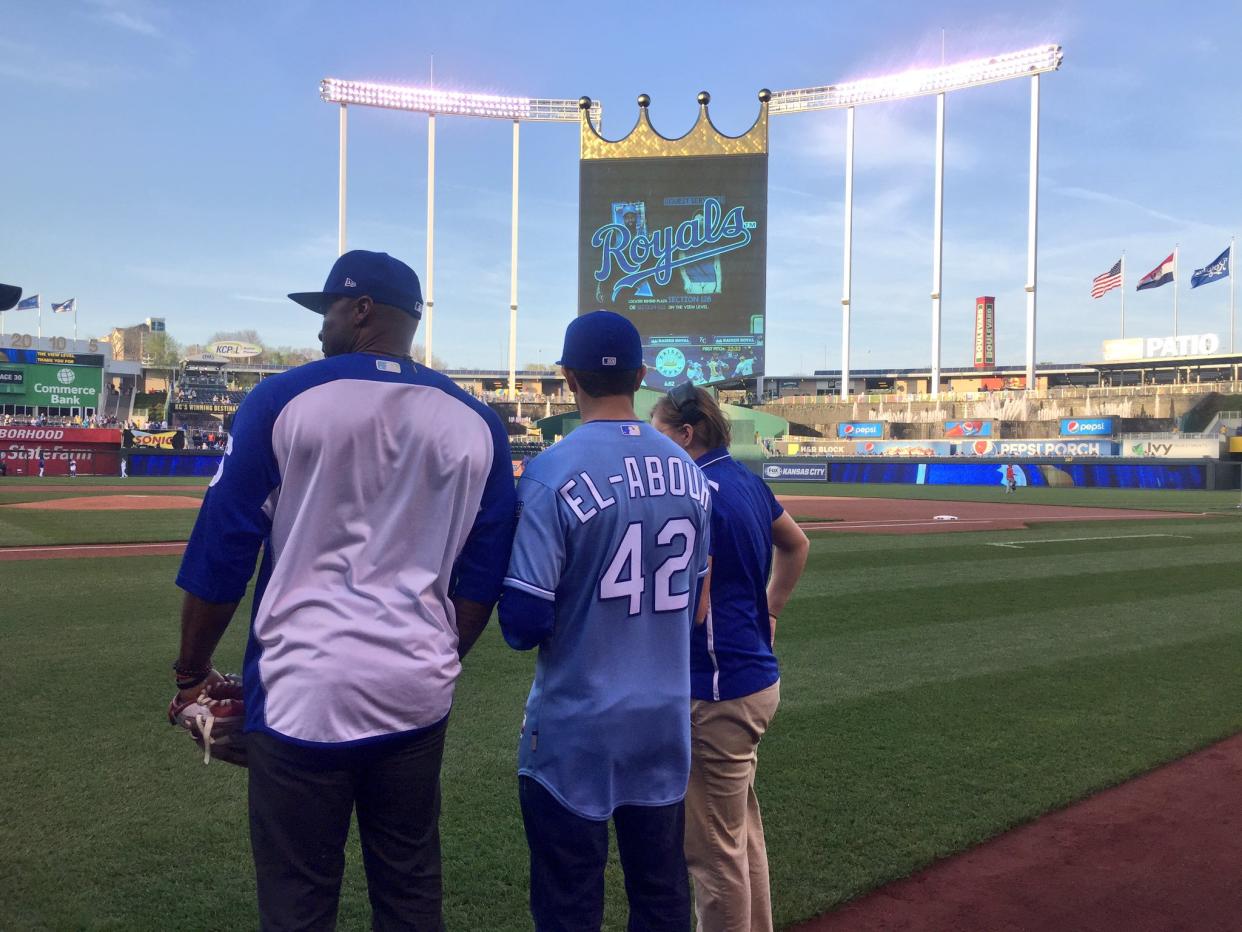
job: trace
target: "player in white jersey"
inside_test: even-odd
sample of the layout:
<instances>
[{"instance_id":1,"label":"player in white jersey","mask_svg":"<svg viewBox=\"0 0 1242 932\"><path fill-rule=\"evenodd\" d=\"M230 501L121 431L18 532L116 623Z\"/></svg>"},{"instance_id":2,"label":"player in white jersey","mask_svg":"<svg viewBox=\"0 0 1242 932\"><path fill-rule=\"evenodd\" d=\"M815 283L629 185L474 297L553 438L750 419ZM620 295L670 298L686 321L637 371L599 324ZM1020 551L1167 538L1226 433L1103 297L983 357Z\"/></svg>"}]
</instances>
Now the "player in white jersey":
<instances>
[{"instance_id":1,"label":"player in white jersey","mask_svg":"<svg viewBox=\"0 0 1242 932\"><path fill-rule=\"evenodd\" d=\"M250 820L262 929L325 929L334 927L351 813L357 813L375 929L441 930L439 774L446 725L462 657L482 631L499 594L511 543L515 497L506 432L497 416L442 375L414 363L408 354L422 306L415 272L386 254L354 251L339 258L322 291L290 296L325 316L320 336L326 358L264 380L251 391L237 412L219 471L207 492L177 579L185 593L180 657L174 665L181 700L192 699L216 677L210 657L243 594L263 546L244 670Z\"/></svg>"},{"instance_id":2,"label":"player in white jersey","mask_svg":"<svg viewBox=\"0 0 1242 932\"><path fill-rule=\"evenodd\" d=\"M600 310L577 318L567 329L561 364L582 413L583 425L529 463L520 482L516 538L499 609L505 640L516 649L539 648L535 678L526 707L519 752L519 792L531 858L531 908L537 930L599 929L603 913L603 874L608 852L608 821L614 821L629 900L631 929L684 931L689 926L689 894L683 848L685 795L689 771L689 646L692 621L707 609L701 593L709 546L710 492L704 476L682 449L636 417L633 397L645 374L640 337L632 324L617 314Z\"/></svg>"}]
</instances>

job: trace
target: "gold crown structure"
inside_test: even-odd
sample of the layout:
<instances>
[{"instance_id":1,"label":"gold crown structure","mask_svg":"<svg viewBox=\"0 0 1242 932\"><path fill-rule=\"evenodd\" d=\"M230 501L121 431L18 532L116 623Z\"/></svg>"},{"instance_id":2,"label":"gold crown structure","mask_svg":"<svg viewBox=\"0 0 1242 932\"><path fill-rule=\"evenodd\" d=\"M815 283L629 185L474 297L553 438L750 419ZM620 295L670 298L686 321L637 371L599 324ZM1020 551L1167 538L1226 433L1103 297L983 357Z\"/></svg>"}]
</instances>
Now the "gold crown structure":
<instances>
[{"instance_id":1,"label":"gold crown structure","mask_svg":"<svg viewBox=\"0 0 1242 932\"><path fill-rule=\"evenodd\" d=\"M723 134L712 123L708 110L711 95L704 90L696 96L700 109L697 121L688 133L676 139L665 138L652 127L648 111L650 97L644 93L638 97L639 117L633 129L623 139L612 141L603 138L590 121L591 99L586 97L579 98L581 137L580 156L582 160L637 158L742 155L762 155L768 152L768 120L771 92L764 88L759 92L760 112L752 127L744 134L734 137Z\"/></svg>"}]
</instances>

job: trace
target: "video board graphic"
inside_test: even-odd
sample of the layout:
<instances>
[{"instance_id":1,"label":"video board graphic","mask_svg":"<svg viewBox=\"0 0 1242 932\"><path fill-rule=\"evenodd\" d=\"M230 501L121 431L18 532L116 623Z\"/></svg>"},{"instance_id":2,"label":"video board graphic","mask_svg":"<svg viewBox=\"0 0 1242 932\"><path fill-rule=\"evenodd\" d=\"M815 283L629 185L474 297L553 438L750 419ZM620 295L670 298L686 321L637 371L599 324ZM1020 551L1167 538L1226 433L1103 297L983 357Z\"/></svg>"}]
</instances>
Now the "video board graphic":
<instances>
[{"instance_id":1,"label":"video board graphic","mask_svg":"<svg viewBox=\"0 0 1242 932\"><path fill-rule=\"evenodd\" d=\"M664 390L686 380L705 385L761 375L764 369L767 202L767 154L583 159L580 171L579 314L602 308L620 313L635 323L643 339L647 387Z\"/></svg>"}]
</instances>

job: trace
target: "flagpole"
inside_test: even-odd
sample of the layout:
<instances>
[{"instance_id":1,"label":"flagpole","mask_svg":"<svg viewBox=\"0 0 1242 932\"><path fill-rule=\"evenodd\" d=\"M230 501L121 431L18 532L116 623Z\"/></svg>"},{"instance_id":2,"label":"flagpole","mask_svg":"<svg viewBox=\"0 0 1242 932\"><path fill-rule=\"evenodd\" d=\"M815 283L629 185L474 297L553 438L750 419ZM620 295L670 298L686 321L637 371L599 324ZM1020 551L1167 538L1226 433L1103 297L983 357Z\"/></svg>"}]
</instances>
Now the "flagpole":
<instances>
[{"instance_id":1,"label":"flagpole","mask_svg":"<svg viewBox=\"0 0 1242 932\"><path fill-rule=\"evenodd\" d=\"M1235 258L1236 236L1231 236L1229 264L1230 290L1230 353L1236 352L1235 344L1236 322L1236 271Z\"/></svg>"},{"instance_id":2,"label":"flagpole","mask_svg":"<svg viewBox=\"0 0 1242 932\"><path fill-rule=\"evenodd\" d=\"M74 297L74 340L76 345L78 338L78 310L77 299Z\"/></svg>"},{"instance_id":3,"label":"flagpole","mask_svg":"<svg viewBox=\"0 0 1242 932\"><path fill-rule=\"evenodd\" d=\"M1121 258L1121 331L1120 335L1123 340L1125 336L1125 299L1126 295L1125 272L1125 253L1124 249Z\"/></svg>"},{"instance_id":4,"label":"flagpole","mask_svg":"<svg viewBox=\"0 0 1242 932\"><path fill-rule=\"evenodd\" d=\"M1175 244L1174 259L1173 282L1174 286L1173 297L1173 336L1178 336L1178 274L1179 254L1180 244Z\"/></svg>"}]
</instances>

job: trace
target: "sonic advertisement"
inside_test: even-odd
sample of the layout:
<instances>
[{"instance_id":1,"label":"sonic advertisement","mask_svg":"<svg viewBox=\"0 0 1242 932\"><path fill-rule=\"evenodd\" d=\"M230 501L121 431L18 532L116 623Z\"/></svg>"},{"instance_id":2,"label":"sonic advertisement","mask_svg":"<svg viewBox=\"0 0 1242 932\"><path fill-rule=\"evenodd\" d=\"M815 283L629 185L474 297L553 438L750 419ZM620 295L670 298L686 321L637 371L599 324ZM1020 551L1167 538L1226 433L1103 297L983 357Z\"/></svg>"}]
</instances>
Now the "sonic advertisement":
<instances>
[{"instance_id":1,"label":"sonic advertisement","mask_svg":"<svg viewBox=\"0 0 1242 932\"><path fill-rule=\"evenodd\" d=\"M580 167L579 314L602 308L620 313L635 323L643 339L647 386L662 390L688 380L699 385L761 375L764 367L767 201L767 155L733 155L583 160Z\"/></svg>"}]
</instances>

